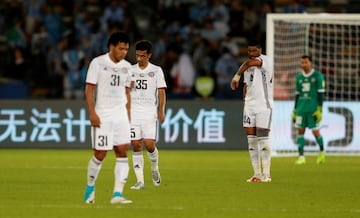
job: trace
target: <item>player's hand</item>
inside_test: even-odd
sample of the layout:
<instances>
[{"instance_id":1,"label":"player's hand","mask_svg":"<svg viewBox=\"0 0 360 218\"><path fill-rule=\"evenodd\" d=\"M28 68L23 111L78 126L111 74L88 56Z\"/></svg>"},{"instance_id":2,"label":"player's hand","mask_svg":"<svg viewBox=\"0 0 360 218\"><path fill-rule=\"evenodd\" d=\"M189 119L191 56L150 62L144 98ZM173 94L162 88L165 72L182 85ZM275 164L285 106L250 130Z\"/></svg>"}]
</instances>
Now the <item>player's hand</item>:
<instances>
[{"instance_id":1,"label":"player's hand","mask_svg":"<svg viewBox=\"0 0 360 218\"><path fill-rule=\"evenodd\" d=\"M318 106L317 109L313 114L313 115L317 124L318 123L322 120L322 107L320 106Z\"/></svg>"},{"instance_id":2,"label":"player's hand","mask_svg":"<svg viewBox=\"0 0 360 218\"><path fill-rule=\"evenodd\" d=\"M90 120L91 126L96 127L100 127L100 122L101 124L99 116L95 113L91 113L93 114L90 114Z\"/></svg>"},{"instance_id":3,"label":"player's hand","mask_svg":"<svg viewBox=\"0 0 360 218\"><path fill-rule=\"evenodd\" d=\"M158 114L158 119L160 124L162 124L164 122L165 118L165 113L163 111L159 111Z\"/></svg>"},{"instance_id":4,"label":"player's hand","mask_svg":"<svg viewBox=\"0 0 360 218\"><path fill-rule=\"evenodd\" d=\"M240 76L237 74L235 74L231 82L230 86L233 91L237 89L239 85Z\"/></svg>"},{"instance_id":5,"label":"player's hand","mask_svg":"<svg viewBox=\"0 0 360 218\"><path fill-rule=\"evenodd\" d=\"M292 122L295 123L296 121L296 109L294 109L292 113Z\"/></svg>"}]
</instances>

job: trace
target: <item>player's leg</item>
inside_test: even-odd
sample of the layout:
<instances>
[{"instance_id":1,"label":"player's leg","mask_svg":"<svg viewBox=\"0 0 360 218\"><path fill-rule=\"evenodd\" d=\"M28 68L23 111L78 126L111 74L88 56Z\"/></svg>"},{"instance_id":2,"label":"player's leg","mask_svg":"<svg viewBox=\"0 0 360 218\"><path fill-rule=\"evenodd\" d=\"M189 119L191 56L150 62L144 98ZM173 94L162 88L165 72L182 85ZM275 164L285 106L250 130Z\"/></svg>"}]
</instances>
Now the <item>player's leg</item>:
<instances>
[{"instance_id":1,"label":"player's leg","mask_svg":"<svg viewBox=\"0 0 360 218\"><path fill-rule=\"evenodd\" d=\"M318 145L319 145L319 149L321 152L324 151L324 144L322 135L321 135L319 130L317 129L315 130L313 130L313 134L315 138Z\"/></svg>"},{"instance_id":2,"label":"player's leg","mask_svg":"<svg viewBox=\"0 0 360 218\"><path fill-rule=\"evenodd\" d=\"M155 140L153 139L144 139L144 144L147 150L147 152L149 159L151 163L151 168L153 185L158 186L159 186L161 182L161 178L159 170L159 153L155 143Z\"/></svg>"},{"instance_id":3,"label":"player's leg","mask_svg":"<svg viewBox=\"0 0 360 218\"><path fill-rule=\"evenodd\" d=\"M101 140L110 136L107 135L108 125L104 122L101 128L97 128L91 127L91 134L92 148L94 149L94 153L88 164L87 173L87 184L85 193L84 200L87 203L94 203L95 201L95 183L99 173L101 169L102 163L106 156L107 150L111 150L113 146L107 146L109 145L105 144L106 140Z\"/></svg>"},{"instance_id":4,"label":"player's leg","mask_svg":"<svg viewBox=\"0 0 360 218\"><path fill-rule=\"evenodd\" d=\"M314 123L309 124L309 128L311 128L316 141L319 146L320 153L319 154L317 158L317 164L320 164L325 162L325 157L324 144L322 135L320 133L319 127L319 123L315 123L315 118L314 120L315 125Z\"/></svg>"},{"instance_id":5,"label":"player's leg","mask_svg":"<svg viewBox=\"0 0 360 218\"><path fill-rule=\"evenodd\" d=\"M85 203L95 203L95 183L99 173L100 172L103 160L106 154L106 151L98 151L94 150L94 154L90 160L88 164L87 173L87 184L85 192L84 199ZM103 158L99 157L103 156Z\"/></svg>"},{"instance_id":6,"label":"player's leg","mask_svg":"<svg viewBox=\"0 0 360 218\"><path fill-rule=\"evenodd\" d=\"M262 112L257 114L256 117L256 134L258 139L258 143L261 161L262 175L262 181L265 182L271 182L270 170L271 164L271 140L269 136L271 124L272 116L272 111L271 109L267 109Z\"/></svg>"},{"instance_id":7,"label":"player's leg","mask_svg":"<svg viewBox=\"0 0 360 218\"><path fill-rule=\"evenodd\" d=\"M296 142L298 146L298 152L299 156L295 163L295 164L300 165L304 164L306 163L306 159L304 155L304 150L305 140L304 136L305 130L304 128L298 128L298 132Z\"/></svg>"},{"instance_id":8,"label":"player's leg","mask_svg":"<svg viewBox=\"0 0 360 218\"><path fill-rule=\"evenodd\" d=\"M262 172L262 181L265 182L271 182L270 168L271 166L271 142L269 136L269 129L265 129L257 128L257 133L259 150L261 158Z\"/></svg>"},{"instance_id":9,"label":"player's leg","mask_svg":"<svg viewBox=\"0 0 360 218\"><path fill-rule=\"evenodd\" d=\"M119 203L128 204L126 203L131 203L133 202L124 198L123 193L124 187L128 178L129 170L129 166L127 154L127 151L129 147L129 144L121 144L123 145L114 146L114 149L116 157L116 161L114 171L115 179L114 190L111 201L112 204Z\"/></svg>"},{"instance_id":10,"label":"player's leg","mask_svg":"<svg viewBox=\"0 0 360 218\"><path fill-rule=\"evenodd\" d=\"M145 123L143 127L144 145L147 151L148 157L151 163L151 168L153 185L158 186L159 186L161 182L161 178L159 170L159 152L156 146L156 140L155 142L156 136L156 132L157 124L156 120L149 120L151 121Z\"/></svg>"},{"instance_id":11,"label":"player's leg","mask_svg":"<svg viewBox=\"0 0 360 218\"><path fill-rule=\"evenodd\" d=\"M144 171L143 173L144 166L144 159L142 149L143 144L142 142L142 138L141 129L139 125L132 125L131 132L131 141L133 148L132 159L134 172L136 177L137 181L134 185L130 187L130 189L139 190L144 188Z\"/></svg>"},{"instance_id":12,"label":"player's leg","mask_svg":"<svg viewBox=\"0 0 360 218\"><path fill-rule=\"evenodd\" d=\"M255 126L250 128L245 128L247 133L248 146L249 154L254 173L252 177L247 180L249 182L260 182L261 180L261 169L260 156L258 144L258 140L256 134L255 136L256 132Z\"/></svg>"},{"instance_id":13,"label":"player's leg","mask_svg":"<svg viewBox=\"0 0 360 218\"><path fill-rule=\"evenodd\" d=\"M255 114L253 113L245 106L244 108L243 117L243 126L245 129L247 136L249 154L254 173L252 177L247 180L247 182L261 182L261 171L260 156L258 144L258 140L256 135L255 118Z\"/></svg>"},{"instance_id":14,"label":"player's leg","mask_svg":"<svg viewBox=\"0 0 360 218\"><path fill-rule=\"evenodd\" d=\"M248 144L248 148L251 162L253 168L254 174L254 175L246 181L250 182L260 182L261 180L261 168L259 151L258 144L257 136L255 135L247 135Z\"/></svg>"},{"instance_id":15,"label":"player's leg","mask_svg":"<svg viewBox=\"0 0 360 218\"><path fill-rule=\"evenodd\" d=\"M306 160L304 154L305 139L304 137L305 129L307 126L307 115L305 114L297 114L296 116L296 120L295 125L297 128L297 134L296 143L298 147L298 154L299 154L298 158L295 162L295 164L300 165L302 165L306 163Z\"/></svg>"},{"instance_id":16,"label":"player's leg","mask_svg":"<svg viewBox=\"0 0 360 218\"><path fill-rule=\"evenodd\" d=\"M304 155L304 150L305 140L304 135L305 129L301 128L299 128L298 131L298 133L296 141L298 148L298 154L299 154L298 158L295 163L295 164L300 165L302 165L306 163L306 159Z\"/></svg>"},{"instance_id":17,"label":"player's leg","mask_svg":"<svg viewBox=\"0 0 360 218\"><path fill-rule=\"evenodd\" d=\"M124 198L123 193L124 187L127 181L129 172L129 164L127 154L130 144L130 126L127 120L124 120L119 122L115 122L113 126L114 138L113 142L115 146L114 145L114 150L116 158L114 173L115 178L114 191L110 203L114 204L119 203L128 204L133 202Z\"/></svg>"},{"instance_id":18,"label":"player's leg","mask_svg":"<svg viewBox=\"0 0 360 218\"><path fill-rule=\"evenodd\" d=\"M132 140L133 151L132 156L133 167L134 171L137 181L134 185L130 187L130 189L139 190L144 188L144 171L143 173L144 165L144 159L142 149L143 143L142 145L142 140Z\"/></svg>"}]
</instances>

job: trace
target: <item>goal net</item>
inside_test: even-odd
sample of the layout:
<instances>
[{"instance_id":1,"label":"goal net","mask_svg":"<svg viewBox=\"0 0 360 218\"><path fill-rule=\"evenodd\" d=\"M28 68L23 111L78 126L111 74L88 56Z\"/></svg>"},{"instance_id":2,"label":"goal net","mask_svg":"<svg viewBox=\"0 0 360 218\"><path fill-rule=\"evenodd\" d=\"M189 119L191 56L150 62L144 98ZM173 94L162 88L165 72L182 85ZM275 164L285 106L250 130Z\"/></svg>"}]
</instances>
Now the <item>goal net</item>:
<instances>
[{"instance_id":1,"label":"goal net","mask_svg":"<svg viewBox=\"0 0 360 218\"><path fill-rule=\"evenodd\" d=\"M324 138L325 147L326 151L345 152L360 152L360 104L360 14L267 14L267 25L266 52L274 66L274 89L275 109L273 127L273 149L279 153L296 153L297 147L295 143L296 137L296 131L291 122L291 113L294 106L295 88L295 76L301 71L300 64L300 57L305 54L312 56L313 66L324 74L326 85L326 94L323 110L323 118L320 130ZM310 130L306 130L305 137L306 141L305 152L319 151Z\"/></svg>"}]
</instances>

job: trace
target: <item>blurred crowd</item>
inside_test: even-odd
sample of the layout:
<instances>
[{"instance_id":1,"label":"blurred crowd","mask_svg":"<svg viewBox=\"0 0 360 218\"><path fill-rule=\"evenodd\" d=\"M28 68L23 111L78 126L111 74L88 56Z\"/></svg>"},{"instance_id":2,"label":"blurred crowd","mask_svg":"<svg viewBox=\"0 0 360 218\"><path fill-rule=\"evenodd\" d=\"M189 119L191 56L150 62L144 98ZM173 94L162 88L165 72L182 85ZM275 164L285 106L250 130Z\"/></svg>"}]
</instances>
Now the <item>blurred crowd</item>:
<instances>
[{"instance_id":1,"label":"blurred crowd","mask_svg":"<svg viewBox=\"0 0 360 218\"><path fill-rule=\"evenodd\" d=\"M50 0L9 0L1 4L1 35L5 36L5 56L1 60L6 63L0 72L2 77L22 81L29 87L30 97L59 98L65 98L69 99L82 98L84 94L84 83L89 62L94 57L107 51L106 44L109 33L116 31L127 31L132 38L138 38L136 27L132 16L129 12L127 1L123 0L102 1L98 0L70 1Z\"/></svg>"},{"instance_id":2,"label":"blurred crowd","mask_svg":"<svg viewBox=\"0 0 360 218\"><path fill-rule=\"evenodd\" d=\"M84 83L88 65L92 58L107 51L106 44L108 35L114 31L124 31L128 33L134 43L140 39L147 39L153 42L154 47L152 62L159 65L163 68L168 85L168 98L172 99L207 98L225 99L242 98L241 90L237 92L231 92L228 83L247 54L246 46L247 40L255 38L261 41L265 53L266 21L266 14L274 11L274 1L246 0L200 0L196 1L186 0L133 1L129 0L9 0L0 2L0 35L3 40L0 57L1 64L0 71L1 83L15 80L24 82L27 86L30 98L54 98L79 99L84 97ZM306 7L299 0L289 0L282 8L282 12L289 13L302 13L306 11ZM130 49L128 56L130 62L134 63L135 59L134 51Z\"/></svg>"}]
</instances>

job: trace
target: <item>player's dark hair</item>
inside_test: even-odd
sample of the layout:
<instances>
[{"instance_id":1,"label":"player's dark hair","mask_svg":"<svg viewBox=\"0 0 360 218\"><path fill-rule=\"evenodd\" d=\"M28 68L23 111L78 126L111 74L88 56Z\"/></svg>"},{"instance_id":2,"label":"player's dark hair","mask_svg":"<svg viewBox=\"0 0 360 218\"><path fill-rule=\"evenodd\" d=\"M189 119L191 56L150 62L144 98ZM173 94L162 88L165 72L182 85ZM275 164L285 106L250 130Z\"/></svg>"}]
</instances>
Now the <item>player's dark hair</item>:
<instances>
[{"instance_id":1,"label":"player's dark hair","mask_svg":"<svg viewBox=\"0 0 360 218\"><path fill-rule=\"evenodd\" d=\"M151 54L153 49L152 43L150 41L146 40L141 40L137 42L135 46L136 50L145 51L149 54Z\"/></svg>"},{"instance_id":2,"label":"player's dark hair","mask_svg":"<svg viewBox=\"0 0 360 218\"><path fill-rule=\"evenodd\" d=\"M308 55L304 55L300 58L304 59L308 59L311 63L312 61L312 57Z\"/></svg>"},{"instance_id":3,"label":"player's dark hair","mask_svg":"<svg viewBox=\"0 0 360 218\"><path fill-rule=\"evenodd\" d=\"M110 47L108 46L112 45L116 46L119 43L125 43L130 44L130 39L128 35L126 33L122 32L115 32L111 34L108 40L107 46Z\"/></svg>"},{"instance_id":4,"label":"player's dark hair","mask_svg":"<svg viewBox=\"0 0 360 218\"><path fill-rule=\"evenodd\" d=\"M260 44L259 40L255 39L252 39L248 41L248 46L255 46L259 48L261 48L261 42Z\"/></svg>"}]
</instances>

